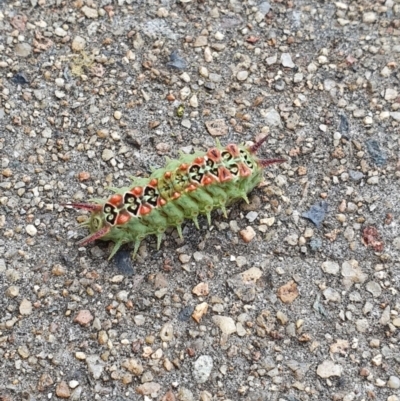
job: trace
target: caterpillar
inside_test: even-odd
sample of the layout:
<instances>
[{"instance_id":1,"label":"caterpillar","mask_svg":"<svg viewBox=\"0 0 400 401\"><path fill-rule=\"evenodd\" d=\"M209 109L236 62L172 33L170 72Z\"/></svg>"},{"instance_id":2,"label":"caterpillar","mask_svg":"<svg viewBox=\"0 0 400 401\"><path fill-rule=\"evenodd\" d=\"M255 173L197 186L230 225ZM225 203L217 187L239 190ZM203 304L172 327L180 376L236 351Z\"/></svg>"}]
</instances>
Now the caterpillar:
<instances>
[{"instance_id":1,"label":"caterpillar","mask_svg":"<svg viewBox=\"0 0 400 401\"><path fill-rule=\"evenodd\" d=\"M188 155L182 154L178 160L168 160L165 168L155 169L148 178L134 178L130 186L118 189L110 188L114 193L106 200L92 200L93 203L70 203L62 205L91 212L89 219L82 224L90 230L90 234L77 244L84 246L96 240L111 241L115 243L109 258L110 260L123 244L134 242L133 259L136 254L142 240L149 235L157 235L157 248L159 250L163 234L168 227L174 227L182 239L182 230L181 226L185 219L191 219L199 230L198 215L206 215L208 224L211 225L211 212L215 209L221 209L227 219L226 206L240 199L244 199L248 203L247 194L262 181L264 168L273 164L287 161L279 158L265 160L257 158L256 153L267 138L266 136L251 146L228 144L225 148L217 141L216 146L204 152L198 152Z\"/></svg>"}]
</instances>

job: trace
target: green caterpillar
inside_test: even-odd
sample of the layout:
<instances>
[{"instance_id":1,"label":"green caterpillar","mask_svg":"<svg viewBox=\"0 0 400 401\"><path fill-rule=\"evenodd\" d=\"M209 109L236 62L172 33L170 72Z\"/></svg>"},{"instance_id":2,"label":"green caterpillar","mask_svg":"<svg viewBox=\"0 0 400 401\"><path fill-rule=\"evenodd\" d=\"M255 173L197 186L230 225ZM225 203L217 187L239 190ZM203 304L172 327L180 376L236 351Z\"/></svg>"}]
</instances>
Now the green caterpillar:
<instances>
[{"instance_id":1,"label":"green caterpillar","mask_svg":"<svg viewBox=\"0 0 400 401\"><path fill-rule=\"evenodd\" d=\"M153 233L157 236L157 249L159 249L163 234L169 226L176 228L180 237L183 238L181 226L185 219L192 219L199 229L197 217L201 214L207 216L208 223L211 224L211 212L215 209L221 209L226 218L226 206L241 198L248 202L247 194L262 181L263 168L275 163L283 163L284 159L259 160L255 154L267 137L265 137L252 146L246 147L242 145L230 144L224 148L219 143L206 152L197 152L191 155L182 155L179 160L170 160L165 167L154 171L149 178L134 178L131 186L118 189L113 189L114 193L106 201L96 200L91 203L71 203L65 205L91 212L90 218L84 223L89 229L91 234L78 243L82 246L99 239L115 243L110 256L111 259L124 243L134 243L133 257L135 256L142 240Z\"/></svg>"}]
</instances>

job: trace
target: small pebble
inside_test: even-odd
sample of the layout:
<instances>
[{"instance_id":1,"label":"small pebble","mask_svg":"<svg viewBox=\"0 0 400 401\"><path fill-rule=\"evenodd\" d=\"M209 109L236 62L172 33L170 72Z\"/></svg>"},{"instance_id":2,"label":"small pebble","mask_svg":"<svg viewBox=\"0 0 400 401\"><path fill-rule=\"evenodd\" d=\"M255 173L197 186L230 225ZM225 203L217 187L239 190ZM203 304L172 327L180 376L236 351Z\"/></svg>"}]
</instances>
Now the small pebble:
<instances>
[{"instance_id":1,"label":"small pebble","mask_svg":"<svg viewBox=\"0 0 400 401\"><path fill-rule=\"evenodd\" d=\"M248 243L252 241L256 235L256 233L252 227L251 226L247 226L246 229L240 231L240 234L242 238L245 243Z\"/></svg>"},{"instance_id":2,"label":"small pebble","mask_svg":"<svg viewBox=\"0 0 400 401\"><path fill-rule=\"evenodd\" d=\"M228 335L229 335L236 332L236 326L234 320L230 317L217 315L212 317L213 322L218 326L223 334Z\"/></svg>"},{"instance_id":3,"label":"small pebble","mask_svg":"<svg viewBox=\"0 0 400 401\"><path fill-rule=\"evenodd\" d=\"M32 47L27 43L18 43L14 48L15 53L19 56L24 58L29 56L30 55L32 51Z\"/></svg>"},{"instance_id":4,"label":"small pebble","mask_svg":"<svg viewBox=\"0 0 400 401\"><path fill-rule=\"evenodd\" d=\"M322 263L321 267L324 272L327 273L334 275L335 275L339 272L340 268L339 264L335 262L331 261L326 261Z\"/></svg>"},{"instance_id":5,"label":"small pebble","mask_svg":"<svg viewBox=\"0 0 400 401\"><path fill-rule=\"evenodd\" d=\"M29 300L25 299L23 299L20 304L19 310L22 316L23 315L30 315L32 312L32 304Z\"/></svg>"},{"instance_id":6,"label":"small pebble","mask_svg":"<svg viewBox=\"0 0 400 401\"><path fill-rule=\"evenodd\" d=\"M37 230L35 226L31 224L28 224L26 227L26 231L31 237L36 236L37 232Z\"/></svg>"},{"instance_id":7,"label":"small pebble","mask_svg":"<svg viewBox=\"0 0 400 401\"><path fill-rule=\"evenodd\" d=\"M370 24L374 23L377 19L377 17L376 13L372 12L365 12L362 17L364 23Z\"/></svg>"},{"instance_id":8,"label":"small pebble","mask_svg":"<svg viewBox=\"0 0 400 401\"><path fill-rule=\"evenodd\" d=\"M374 297L378 297L380 296L382 292L382 288L381 287L377 282L371 281L366 284L366 288Z\"/></svg>"},{"instance_id":9,"label":"small pebble","mask_svg":"<svg viewBox=\"0 0 400 401\"><path fill-rule=\"evenodd\" d=\"M377 185L379 182L379 178L378 176L374 176L372 177L371 177L367 179L367 183L370 185Z\"/></svg>"},{"instance_id":10,"label":"small pebble","mask_svg":"<svg viewBox=\"0 0 400 401\"><path fill-rule=\"evenodd\" d=\"M141 376L144 370L142 363L138 359L134 358L130 358L122 362L121 366L126 369L130 372L134 374L136 376Z\"/></svg>"},{"instance_id":11,"label":"small pebble","mask_svg":"<svg viewBox=\"0 0 400 401\"><path fill-rule=\"evenodd\" d=\"M202 318L207 312L208 308L208 304L205 302L202 303L197 305L194 310L191 316L198 324Z\"/></svg>"},{"instance_id":12,"label":"small pebble","mask_svg":"<svg viewBox=\"0 0 400 401\"><path fill-rule=\"evenodd\" d=\"M80 383L76 380L70 380L68 384L71 389L75 389L79 384Z\"/></svg>"},{"instance_id":13,"label":"small pebble","mask_svg":"<svg viewBox=\"0 0 400 401\"><path fill-rule=\"evenodd\" d=\"M248 77L249 74L248 71L242 70L244 71L239 71L236 76L239 81L245 81Z\"/></svg>"},{"instance_id":14,"label":"small pebble","mask_svg":"<svg viewBox=\"0 0 400 401\"><path fill-rule=\"evenodd\" d=\"M76 36L73 40L71 44L71 47L73 51L78 52L82 51L85 47L86 43L86 41L83 37L79 36Z\"/></svg>"},{"instance_id":15,"label":"small pebble","mask_svg":"<svg viewBox=\"0 0 400 401\"><path fill-rule=\"evenodd\" d=\"M210 356L206 355L202 355L193 363L193 367L192 374L194 379L197 383L201 384L205 383L208 379L211 373L213 366L213 358Z\"/></svg>"},{"instance_id":16,"label":"small pebble","mask_svg":"<svg viewBox=\"0 0 400 401\"><path fill-rule=\"evenodd\" d=\"M135 391L139 394L144 395L157 395L161 388L161 385L155 382L148 382L136 387Z\"/></svg>"},{"instance_id":17,"label":"small pebble","mask_svg":"<svg viewBox=\"0 0 400 401\"><path fill-rule=\"evenodd\" d=\"M394 389L399 389L400 387L400 381L399 377L395 376L390 376L388 381L387 384L388 387Z\"/></svg>"},{"instance_id":18,"label":"small pebble","mask_svg":"<svg viewBox=\"0 0 400 401\"><path fill-rule=\"evenodd\" d=\"M94 318L90 311L88 310L80 310L76 316L75 315L74 322L75 322L82 326L85 326L89 324Z\"/></svg>"},{"instance_id":19,"label":"small pebble","mask_svg":"<svg viewBox=\"0 0 400 401\"><path fill-rule=\"evenodd\" d=\"M172 323L165 323L160 332L160 337L162 341L169 342L174 338L174 334L173 327Z\"/></svg>"},{"instance_id":20,"label":"small pebble","mask_svg":"<svg viewBox=\"0 0 400 401\"><path fill-rule=\"evenodd\" d=\"M292 68L296 67L292 60L291 55L288 53L282 53L281 58L281 63L283 67Z\"/></svg>"},{"instance_id":21,"label":"small pebble","mask_svg":"<svg viewBox=\"0 0 400 401\"><path fill-rule=\"evenodd\" d=\"M341 366L337 364L330 360L327 360L318 365L317 370L317 375L323 378L328 378L334 376L341 376L343 370Z\"/></svg>"},{"instance_id":22,"label":"small pebble","mask_svg":"<svg viewBox=\"0 0 400 401\"><path fill-rule=\"evenodd\" d=\"M104 151L102 153L102 159L103 161L107 161L111 160L114 156L114 152L110 149L104 149Z\"/></svg>"},{"instance_id":23,"label":"small pebble","mask_svg":"<svg viewBox=\"0 0 400 401\"><path fill-rule=\"evenodd\" d=\"M208 44L208 40L206 36L198 36L195 41L193 45L195 47L202 47L207 45Z\"/></svg>"},{"instance_id":24,"label":"small pebble","mask_svg":"<svg viewBox=\"0 0 400 401\"><path fill-rule=\"evenodd\" d=\"M87 18L92 19L97 19L99 15L98 10L87 6L85 6L80 9L80 10Z\"/></svg>"},{"instance_id":25,"label":"small pebble","mask_svg":"<svg viewBox=\"0 0 400 401\"><path fill-rule=\"evenodd\" d=\"M19 294L19 288L15 286L9 286L5 292L5 295L10 298L14 298L18 296Z\"/></svg>"},{"instance_id":26,"label":"small pebble","mask_svg":"<svg viewBox=\"0 0 400 401\"><path fill-rule=\"evenodd\" d=\"M192 289L192 293L193 293L198 296L207 296L209 293L209 288L208 283L199 283Z\"/></svg>"},{"instance_id":27,"label":"small pebble","mask_svg":"<svg viewBox=\"0 0 400 401\"><path fill-rule=\"evenodd\" d=\"M71 394L70 390L66 382L65 381L61 381L61 382L57 384L56 389L56 393L57 397L62 398L69 398Z\"/></svg>"}]
</instances>

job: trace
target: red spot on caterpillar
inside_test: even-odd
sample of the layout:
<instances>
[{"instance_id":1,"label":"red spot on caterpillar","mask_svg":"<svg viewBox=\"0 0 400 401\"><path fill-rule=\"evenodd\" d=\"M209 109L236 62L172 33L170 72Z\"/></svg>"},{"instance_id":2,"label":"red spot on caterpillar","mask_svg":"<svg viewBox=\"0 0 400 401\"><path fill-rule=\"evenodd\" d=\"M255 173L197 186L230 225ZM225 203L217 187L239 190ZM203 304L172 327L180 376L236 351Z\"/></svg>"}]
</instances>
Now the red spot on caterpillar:
<instances>
[{"instance_id":1,"label":"red spot on caterpillar","mask_svg":"<svg viewBox=\"0 0 400 401\"><path fill-rule=\"evenodd\" d=\"M171 198L173 200L177 199L182 195L178 192L174 192Z\"/></svg>"},{"instance_id":2,"label":"red spot on caterpillar","mask_svg":"<svg viewBox=\"0 0 400 401\"><path fill-rule=\"evenodd\" d=\"M201 182L203 186L204 185L209 185L213 183L214 181L214 179L212 177L208 176L204 176Z\"/></svg>"},{"instance_id":3,"label":"red spot on caterpillar","mask_svg":"<svg viewBox=\"0 0 400 401\"><path fill-rule=\"evenodd\" d=\"M172 175L172 173L170 172L165 172L164 177L166 179L170 179Z\"/></svg>"},{"instance_id":4,"label":"red spot on caterpillar","mask_svg":"<svg viewBox=\"0 0 400 401\"><path fill-rule=\"evenodd\" d=\"M179 170L184 171L186 171L188 169L189 165L185 163L184 163L179 166Z\"/></svg>"},{"instance_id":5,"label":"red spot on caterpillar","mask_svg":"<svg viewBox=\"0 0 400 401\"><path fill-rule=\"evenodd\" d=\"M71 203L63 204L62 202L61 206L69 206L73 207L77 209L81 209L89 211L98 212L102 210L102 206L100 205L95 204L77 203Z\"/></svg>"},{"instance_id":6,"label":"red spot on caterpillar","mask_svg":"<svg viewBox=\"0 0 400 401\"><path fill-rule=\"evenodd\" d=\"M264 168L270 166L272 164L279 163L283 163L287 161L288 160L282 159L270 159L268 160L258 160L258 164Z\"/></svg>"},{"instance_id":7,"label":"red spot on caterpillar","mask_svg":"<svg viewBox=\"0 0 400 401\"><path fill-rule=\"evenodd\" d=\"M209 150L208 150L207 154L208 158L209 158L215 162L220 162L221 153L218 148L213 148Z\"/></svg>"},{"instance_id":8,"label":"red spot on caterpillar","mask_svg":"<svg viewBox=\"0 0 400 401\"><path fill-rule=\"evenodd\" d=\"M116 224L118 225L122 225L126 223L130 220L131 216L127 213L125 213L121 212L118 216L116 220Z\"/></svg>"},{"instance_id":9,"label":"red spot on caterpillar","mask_svg":"<svg viewBox=\"0 0 400 401\"><path fill-rule=\"evenodd\" d=\"M158 182L158 180L154 178L155 179L152 179L149 183L150 186L155 187L157 186Z\"/></svg>"},{"instance_id":10,"label":"red spot on caterpillar","mask_svg":"<svg viewBox=\"0 0 400 401\"><path fill-rule=\"evenodd\" d=\"M141 187L134 187L130 192L136 196L141 196L143 191L143 188Z\"/></svg>"},{"instance_id":11,"label":"red spot on caterpillar","mask_svg":"<svg viewBox=\"0 0 400 401\"><path fill-rule=\"evenodd\" d=\"M235 144L230 144L226 146L227 151L234 157L236 158L240 156L240 154L238 146Z\"/></svg>"},{"instance_id":12,"label":"red spot on caterpillar","mask_svg":"<svg viewBox=\"0 0 400 401\"><path fill-rule=\"evenodd\" d=\"M164 206L167 202L166 200L160 197L158 199L158 206Z\"/></svg>"},{"instance_id":13,"label":"red spot on caterpillar","mask_svg":"<svg viewBox=\"0 0 400 401\"><path fill-rule=\"evenodd\" d=\"M218 177L220 182L226 182L232 179L232 175L229 170L225 167L223 166L219 166L218 171Z\"/></svg>"},{"instance_id":14,"label":"red spot on caterpillar","mask_svg":"<svg viewBox=\"0 0 400 401\"><path fill-rule=\"evenodd\" d=\"M197 186L193 184L190 184L186 189L186 191L190 192L196 190L197 188Z\"/></svg>"},{"instance_id":15,"label":"red spot on caterpillar","mask_svg":"<svg viewBox=\"0 0 400 401\"><path fill-rule=\"evenodd\" d=\"M204 163L204 157L196 157L193 162L193 164L198 164L200 165Z\"/></svg>"},{"instance_id":16,"label":"red spot on caterpillar","mask_svg":"<svg viewBox=\"0 0 400 401\"><path fill-rule=\"evenodd\" d=\"M152 210L152 208L146 205L142 205L140 209L140 215L144 215L149 214Z\"/></svg>"},{"instance_id":17,"label":"red spot on caterpillar","mask_svg":"<svg viewBox=\"0 0 400 401\"><path fill-rule=\"evenodd\" d=\"M110 231L111 226L107 225L101 229L93 234L85 238L77 244L84 246L91 242L95 241L95 240L99 239L105 235Z\"/></svg>"},{"instance_id":18,"label":"red spot on caterpillar","mask_svg":"<svg viewBox=\"0 0 400 401\"><path fill-rule=\"evenodd\" d=\"M251 175L252 173L251 169L243 163L239 163L238 165L239 171L240 176L243 177L247 177Z\"/></svg>"},{"instance_id":19,"label":"red spot on caterpillar","mask_svg":"<svg viewBox=\"0 0 400 401\"><path fill-rule=\"evenodd\" d=\"M108 202L114 205L114 206L118 206L121 203L122 199L122 195L118 194L116 194L112 195L109 199Z\"/></svg>"}]
</instances>

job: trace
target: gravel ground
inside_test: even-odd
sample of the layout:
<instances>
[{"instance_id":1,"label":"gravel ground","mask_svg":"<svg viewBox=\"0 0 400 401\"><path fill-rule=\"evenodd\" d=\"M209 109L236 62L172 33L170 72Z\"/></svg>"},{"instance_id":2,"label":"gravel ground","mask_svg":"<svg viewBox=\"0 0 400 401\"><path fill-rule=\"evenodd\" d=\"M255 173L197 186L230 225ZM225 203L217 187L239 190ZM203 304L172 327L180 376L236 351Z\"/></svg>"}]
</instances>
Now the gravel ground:
<instances>
[{"instance_id":1,"label":"gravel ground","mask_svg":"<svg viewBox=\"0 0 400 401\"><path fill-rule=\"evenodd\" d=\"M400 216L399 212L400 144L400 0L375 1L211 0L10 0L0 2L0 291L0 400L127 400L200 401L400 400ZM183 242L172 230L157 252L155 238L145 240L133 262L127 246L111 261L107 260L112 244L100 242L82 249L75 244L88 233L78 226L88 215L62 207L61 203L108 196L108 187L129 185L129 176L148 175L151 166L163 167L165 158L213 146L217 135L223 144L253 140L269 133L269 138L262 151L266 157L285 157L288 161L265 171L265 182L251 193L251 203L232 205L227 219L215 211L211 228L202 217L199 232L190 221L185 225Z\"/></svg>"}]
</instances>

